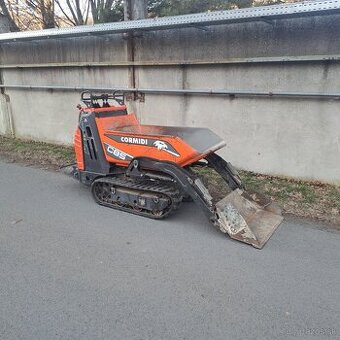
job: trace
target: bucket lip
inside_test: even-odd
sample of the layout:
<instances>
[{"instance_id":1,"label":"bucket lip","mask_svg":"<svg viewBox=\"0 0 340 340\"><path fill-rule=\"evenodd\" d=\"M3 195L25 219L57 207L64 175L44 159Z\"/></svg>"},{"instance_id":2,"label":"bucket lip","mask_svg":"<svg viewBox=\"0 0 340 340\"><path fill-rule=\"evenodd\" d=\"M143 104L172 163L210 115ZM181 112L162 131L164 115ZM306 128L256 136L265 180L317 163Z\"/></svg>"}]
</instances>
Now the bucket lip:
<instances>
[{"instance_id":1,"label":"bucket lip","mask_svg":"<svg viewBox=\"0 0 340 340\"><path fill-rule=\"evenodd\" d=\"M281 224L284 218L281 216L280 215L281 219L278 220L271 229L270 232L265 235L261 240L257 239L251 239L242 237L240 234L234 235L230 235L230 238L238 241L252 245L254 248L258 249L262 249L277 229Z\"/></svg>"},{"instance_id":2,"label":"bucket lip","mask_svg":"<svg viewBox=\"0 0 340 340\"><path fill-rule=\"evenodd\" d=\"M245 195L246 191L240 189L236 189L219 201L216 204L217 223L221 231L228 234L233 239L249 244L258 249L262 249L263 247L281 223L282 223L283 219L282 215L274 212L268 209L272 201L267 199L261 202L266 204L258 204L258 202L253 200L249 194ZM245 204L246 204L244 211L245 216L241 214L243 213L236 207ZM263 223L263 227L259 226ZM252 223L254 227L250 227Z\"/></svg>"}]
</instances>

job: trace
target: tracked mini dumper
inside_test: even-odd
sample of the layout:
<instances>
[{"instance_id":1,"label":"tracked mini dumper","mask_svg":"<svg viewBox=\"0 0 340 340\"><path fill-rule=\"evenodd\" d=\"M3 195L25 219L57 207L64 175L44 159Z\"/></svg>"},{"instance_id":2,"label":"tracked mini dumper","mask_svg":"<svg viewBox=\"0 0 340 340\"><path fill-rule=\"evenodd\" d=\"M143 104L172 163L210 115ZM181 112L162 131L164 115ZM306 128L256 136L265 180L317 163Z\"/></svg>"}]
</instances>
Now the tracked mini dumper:
<instances>
[{"instance_id":1,"label":"tracked mini dumper","mask_svg":"<svg viewBox=\"0 0 340 340\"><path fill-rule=\"evenodd\" d=\"M283 219L279 211L271 201L260 195L246 190L237 172L230 163L222 159L215 152L225 146L225 142L208 128L171 127L150 125L141 125L134 114L128 114L124 101L124 94L115 92L98 95L87 91L82 93L81 99L85 106L79 106L79 124L74 135L74 144L77 164L73 174L81 183L90 186L95 201L101 205L157 220L164 218L177 209L183 200L192 199L200 208L214 225L232 238L252 245L257 248L262 248ZM217 201L194 170L197 167L214 169L231 190L223 199Z\"/></svg>"}]
</instances>

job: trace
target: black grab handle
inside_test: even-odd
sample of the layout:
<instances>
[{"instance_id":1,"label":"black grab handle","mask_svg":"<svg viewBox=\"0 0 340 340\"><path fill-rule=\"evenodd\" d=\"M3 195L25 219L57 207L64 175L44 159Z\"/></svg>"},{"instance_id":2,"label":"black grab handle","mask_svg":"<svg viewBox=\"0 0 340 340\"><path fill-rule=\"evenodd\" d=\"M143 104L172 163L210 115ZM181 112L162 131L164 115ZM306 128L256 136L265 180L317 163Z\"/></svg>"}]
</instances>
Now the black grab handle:
<instances>
[{"instance_id":1,"label":"black grab handle","mask_svg":"<svg viewBox=\"0 0 340 340\"><path fill-rule=\"evenodd\" d=\"M124 93L119 91L113 91L112 93L108 93L98 94L93 92L89 90L81 92L81 100L87 107L92 108L110 107L110 101L114 101L120 105L124 105L125 102L124 97Z\"/></svg>"}]
</instances>

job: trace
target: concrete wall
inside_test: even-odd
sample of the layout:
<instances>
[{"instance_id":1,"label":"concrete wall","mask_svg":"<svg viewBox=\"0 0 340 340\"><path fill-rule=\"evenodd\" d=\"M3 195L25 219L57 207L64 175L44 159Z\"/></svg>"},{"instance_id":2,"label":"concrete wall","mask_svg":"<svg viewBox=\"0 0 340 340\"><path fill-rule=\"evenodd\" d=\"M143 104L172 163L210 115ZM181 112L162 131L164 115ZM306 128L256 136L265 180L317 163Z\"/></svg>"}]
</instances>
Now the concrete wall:
<instances>
[{"instance_id":1,"label":"concrete wall","mask_svg":"<svg viewBox=\"0 0 340 340\"><path fill-rule=\"evenodd\" d=\"M228 63L234 58L246 58L340 54L340 15L327 16L209 27L204 30L193 28L154 32L146 32L135 40L135 61L140 62L186 62L194 65L136 67L136 86L143 88L159 88L186 89L203 88L237 90L320 92L340 92L340 63L336 60L331 61L258 63ZM135 102L129 105L137 111L142 123L194 126L205 126L214 130L227 141L227 147L220 151L222 155L240 168L258 172L340 183L340 122L339 101L331 100L276 98L234 98L163 95L146 95L145 103ZM79 94L74 92L48 91L35 91L6 89L16 136L62 143L70 143L78 115L75 107L79 100ZM1 45L0 59L1 65L86 62L124 62L128 60L127 40L123 35ZM2 78L3 84L56 85L96 87L131 87L128 67L64 67L41 68L2 68ZM0 104L0 134L10 130L4 126L8 112Z\"/></svg>"}]
</instances>

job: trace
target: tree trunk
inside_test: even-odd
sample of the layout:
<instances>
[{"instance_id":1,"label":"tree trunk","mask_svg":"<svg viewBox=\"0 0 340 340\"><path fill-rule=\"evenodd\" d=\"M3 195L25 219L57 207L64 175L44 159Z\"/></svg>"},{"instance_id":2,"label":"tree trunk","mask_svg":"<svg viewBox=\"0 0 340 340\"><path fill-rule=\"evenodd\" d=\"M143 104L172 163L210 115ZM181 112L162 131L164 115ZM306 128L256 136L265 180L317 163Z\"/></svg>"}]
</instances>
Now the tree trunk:
<instances>
[{"instance_id":1,"label":"tree trunk","mask_svg":"<svg viewBox=\"0 0 340 340\"><path fill-rule=\"evenodd\" d=\"M146 0L126 0L124 3L124 20L136 20L145 19L147 16L147 11Z\"/></svg>"},{"instance_id":2,"label":"tree trunk","mask_svg":"<svg viewBox=\"0 0 340 340\"><path fill-rule=\"evenodd\" d=\"M0 7L4 15L5 16L6 16L9 21L9 25L10 29L11 32L15 32L20 31L19 27L18 27L13 19L10 14L7 8L7 6L4 0L0 0Z\"/></svg>"},{"instance_id":3,"label":"tree trunk","mask_svg":"<svg viewBox=\"0 0 340 340\"><path fill-rule=\"evenodd\" d=\"M41 0L40 3L40 8L42 19L42 29L53 28L55 27L54 5L54 1L52 0Z\"/></svg>"}]
</instances>

